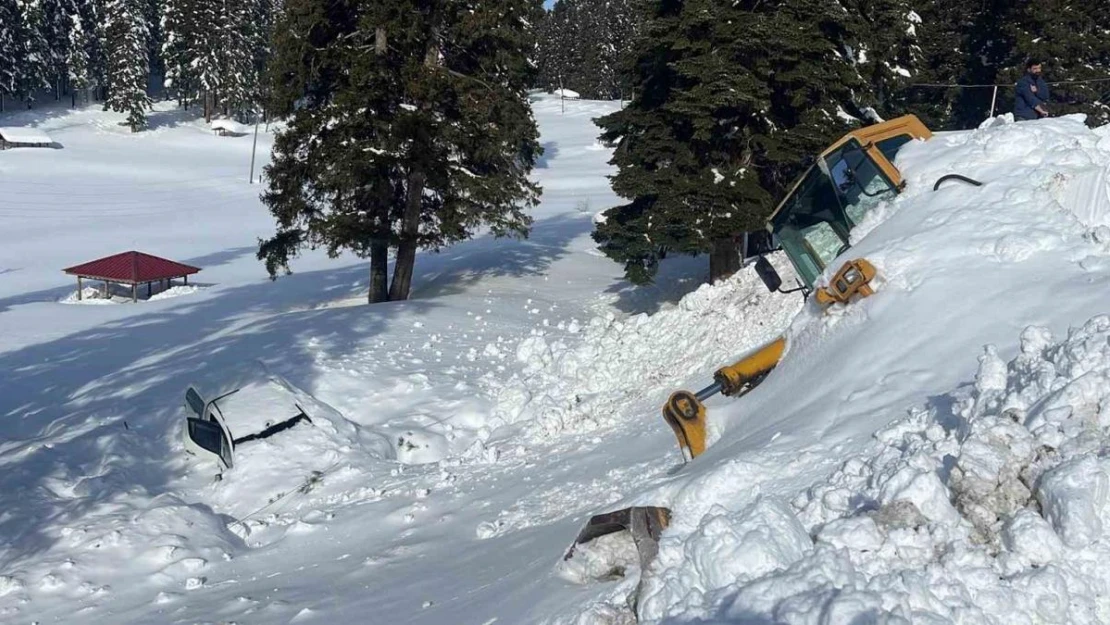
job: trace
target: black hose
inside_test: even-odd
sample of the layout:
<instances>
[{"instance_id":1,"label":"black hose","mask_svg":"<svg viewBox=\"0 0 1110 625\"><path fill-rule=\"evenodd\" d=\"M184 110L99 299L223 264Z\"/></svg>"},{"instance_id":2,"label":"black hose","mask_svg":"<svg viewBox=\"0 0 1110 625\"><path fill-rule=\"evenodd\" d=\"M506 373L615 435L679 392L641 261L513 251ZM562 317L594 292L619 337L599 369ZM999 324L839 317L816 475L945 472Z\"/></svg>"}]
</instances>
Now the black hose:
<instances>
[{"instance_id":1,"label":"black hose","mask_svg":"<svg viewBox=\"0 0 1110 625\"><path fill-rule=\"evenodd\" d=\"M982 186L982 182L970 178L959 174L950 174L943 176L937 180L934 186L934 191L938 190L942 183L950 179L955 179L977 186Z\"/></svg>"}]
</instances>

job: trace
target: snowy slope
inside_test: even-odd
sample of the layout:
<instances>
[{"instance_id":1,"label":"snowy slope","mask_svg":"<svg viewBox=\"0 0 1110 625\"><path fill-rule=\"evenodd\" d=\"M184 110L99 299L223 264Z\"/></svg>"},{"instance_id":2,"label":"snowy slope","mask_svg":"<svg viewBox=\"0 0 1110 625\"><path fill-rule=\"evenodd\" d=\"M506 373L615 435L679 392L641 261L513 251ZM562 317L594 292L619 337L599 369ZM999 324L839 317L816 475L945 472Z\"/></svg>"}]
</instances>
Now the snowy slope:
<instances>
[{"instance_id":1,"label":"snowy slope","mask_svg":"<svg viewBox=\"0 0 1110 625\"><path fill-rule=\"evenodd\" d=\"M152 132L130 135L116 115L99 111L23 113L0 120L5 125L38 124L64 148L0 154L0 222L13 241L0 251L0 413L0 616L4 622L161 623L622 623L632 618L624 601L637 580L575 585L556 564L588 515L632 503L670 506L675 516L646 582L640 616L650 623L1108 622L1109 574L1102 569L1106 475L1100 462L1110 322L1100 318L1069 337L1066 330L1110 309L1110 207L1106 206L1110 135L1069 119L995 124L905 148L899 156L908 189L857 231L854 250L877 264L882 284L869 300L823 314L797 296L769 294L748 269L720 286L695 288L705 261L672 261L655 289L631 289L589 239L593 215L616 201L604 176L611 172L590 120L617 105L546 97L534 103L546 153L535 174L545 190L532 237L522 242L482 238L418 259L413 301L363 307L366 265L309 254L294 265L295 275L270 282L252 251L273 225L246 179L251 137L221 137L183 112L159 111ZM306 436L271 443L297 460L289 475L244 471L214 482L215 466L185 458L181 444L182 394L187 384L226 385L257 359L342 415L363 445ZM671 390L704 386L714 368L784 332L789 339L785 360L761 387L741 400L711 399L712 448L684 467L658 409ZM133 304L71 306L75 287L59 268L133 247L204 267L197 290ZM980 178L984 187L931 185L950 171ZM265 130L258 141L263 156L273 138Z\"/></svg>"},{"instance_id":2,"label":"snowy slope","mask_svg":"<svg viewBox=\"0 0 1110 625\"><path fill-rule=\"evenodd\" d=\"M1110 127L1089 132L1076 117L1017 125L1000 118L975 131L945 135L906 148L897 159L908 180L907 191L852 234L858 243L846 257L868 257L881 275L876 296L823 314L811 303L791 325L784 362L757 391L712 413L725 431L720 441L685 472L642 498L671 506L677 513L646 587L641 616L644 622L929 623L1110 622L1102 527L1107 475L1097 456L1108 442L1104 412L1107 327L1110 305L1106 175L1110 170ZM933 181L953 171L982 180L982 188L949 183L933 192ZM607 614L614 606L602 603L589 611Z\"/></svg>"},{"instance_id":3,"label":"snowy slope","mask_svg":"<svg viewBox=\"0 0 1110 625\"><path fill-rule=\"evenodd\" d=\"M700 281L704 261L673 262L659 288L632 289L589 239L594 214L615 201L605 178L608 157L589 119L616 107L611 103L546 101L536 102L546 153L535 174L546 190L528 241L477 240L419 258L412 302L363 307L366 265L352 258L333 261L311 253L294 265L295 275L270 282L253 254L255 241L272 227L242 169L249 164L249 137L217 137L201 122L169 109L155 114L152 132L133 135L116 126L119 116L94 110L17 115L14 122L39 124L65 146L62 150L0 154L1 216L15 243L0 252L0 368L0 413L8 424L0 452L6 470L0 477L0 614L17 621L64 622L76 612L84 622L365 622L366 613L389 613L392 622L527 622L541 620L594 589L569 585L553 569L584 517L669 470L678 459L657 407L692 371L704 377L717 365L782 330L798 308L800 299L767 294L750 273L670 305ZM244 465L264 466L264 451L294 454L295 475L232 470L216 482L214 466L185 459L180 441L184 388L232 386L249 377L256 359L341 413L370 439L383 435L393 448L377 454L311 437L259 442ZM59 268L131 248L202 266L197 289L180 288L137 304L74 306L75 286ZM674 338L698 322L698 351ZM273 139L261 132L260 155Z\"/></svg>"}]
</instances>

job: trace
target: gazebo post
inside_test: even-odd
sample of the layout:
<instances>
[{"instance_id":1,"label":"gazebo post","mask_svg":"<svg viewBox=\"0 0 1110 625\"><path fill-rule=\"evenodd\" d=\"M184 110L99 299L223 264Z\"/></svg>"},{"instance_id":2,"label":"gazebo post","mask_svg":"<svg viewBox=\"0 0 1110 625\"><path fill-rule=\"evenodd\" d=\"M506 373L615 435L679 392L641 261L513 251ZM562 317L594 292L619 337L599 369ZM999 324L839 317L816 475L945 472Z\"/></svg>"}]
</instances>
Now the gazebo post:
<instances>
[{"instance_id":1,"label":"gazebo post","mask_svg":"<svg viewBox=\"0 0 1110 625\"><path fill-rule=\"evenodd\" d=\"M82 277L77 275L77 288L78 300L81 301L82 299Z\"/></svg>"},{"instance_id":2,"label":"gazebo post","mask_svg":"<svg viewBox=\"0 0 1110 625\"><path fill-rule=\"evenodd\" d=\"M104 299L108 299L109 297L109 285L107 280L104 281L103 290L103 295Z\"/></svg>"},{"instance_id":3,"label":"gazebo post","mask_svg":"<svg viewBox=\"0 0 1110 625\"><path fill-rule=\"evenodd\" d=\"M148 282L147 284L148 288L148 300L152 295L152 282Z\"/></svg>"},{"instance_id":4,"label":"gazebo post","mask_svg":"<svg viewBox=\"0 0 1110 625\"><path fill-rule=\"evenodd\" d=\"M185 275L184 278L184 285L188 286L188 275Z\"/></svg>"},{"instance_id":5,"label":"gazebo post","mask_svg":"<svg viewBox=\"0 0 1110 625\"><path fill-rule=\"evenodd\" d=\"M137 303L137 283L132 283L132 287L133 303Z\"/></svg>"}]
</instances>

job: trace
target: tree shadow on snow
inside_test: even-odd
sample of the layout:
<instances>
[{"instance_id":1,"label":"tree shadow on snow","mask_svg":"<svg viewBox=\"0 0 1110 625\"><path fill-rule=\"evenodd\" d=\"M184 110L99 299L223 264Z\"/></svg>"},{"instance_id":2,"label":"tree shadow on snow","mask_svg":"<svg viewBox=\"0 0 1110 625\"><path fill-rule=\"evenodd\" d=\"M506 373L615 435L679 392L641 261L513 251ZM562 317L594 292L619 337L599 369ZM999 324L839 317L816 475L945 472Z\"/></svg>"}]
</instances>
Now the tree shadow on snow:
<instances>
[{"instance_id":1,"label":"tree shadow on snow","mask_svg":"<svg viewBox=\"0 0 1110 625\"><path fill-rule=\"evenodd\" d=\"M535 166L538 169L546 169L550 167L550 162L559 155L559 150L558 143L554 141L549 141L542 144L543 152L537 160Z\"/></svg>"},{"instance_id":2,"label":"tree shadow on snow","mask_svg":"<svg viewBox=\"0 0 1110 625\"><path fill-rule=\"evenodd\" d=\"M593 222L576 215L562 215L538 221L528 239L504 238L496 241L492 235L487 235L454 245L438 253L426 253L417 257L412 297L421 299L441 297L465 291L468 286L484 278L495 277L519 277L542 274L555 262L568 254L570 242L591 230Z\"/></svg>"},{"instance_id":3,"label":"tree shadow on snow","mask_svg":"<svg viewBox=\"0 0 1110 625\"><path fill-rule=\"evenodd\" d=\"M693 257L684 255L677 255L664 260L659 266L659 270L652 284L638 286L622 279L610 286L604 292L618 295L615 306L622 311L631 314L647 313L651 314L657 312L664 304L676 302L708 282L708 261L706 256Z\"/></svg>"},{"instance_id":4,"label":"tree shadow on snow","mask_svg":"<svg viewBox=\"0 0 1110 625\"><path fill-rule=\"evenodd\" d=\"M358 347L359 340L384 331L399 308L424 313L436 306L433 302L411 301L364 307L286 312L307 301L318 301L366 277L363 263L334 270L309 272L220 291L207 299L149 312L141 312L54 340L0 354L0 417L4 430L0 451L0 570L13 570L59 542L58 526L80 526L87 515L99 513L130 499L140 505L165 491L184 472L181 426L184 389L191 383L219 380L222 372L259 358L294 383L311 389L314 353L307 343L316 337L343 336L330 350L334 358Z\"/></svg>"},{"instance_id":5,"label":"tree shadow on snow","mask_svg":"<svg viewBox=\"0 0 1110 625\"><path fill-rule=\"evenodd\" d=\"M62 268L58 267L59 275L63 276L66 281L73 281L66 285L16 295L5 298L0 298L0 316L15 306L36 303L55 303L76 292L76 278L62 274ZM234 248L198 257L181 260L180 262L202 268L202 272L191 277L189 285L202 286L210 286L213 284L196 280L204 277L204 269L227 264L247 254L254 254L257 248L252 246ZM87 286L96 286L103 284L93 280L89 280L83 283ZM145 288L140 288L140 295L145 296L146 292ZM174 285L183 284L179 279Z\"/></svg>"},{"instance_id":6,"label":"tree shadow on snow","mask_svg":"<svg viewBox=\"0 0 1110 625\"><path fill-rule=\"evenodd\" d=\"M361 341L385 331L400 312L425 314L439 306L431 298L462 291L467 283L491 275L520 276L542 272L566 253L569 242L592 226L587 218L559 217L546 220L531 240L491 243L480 239L454 246L440 254L419 254L412 301L341 308L312 307L366 289L367 267L365 261L333 270L306 272L213 292L205 299L133 314L54 340L0 353L0 416L4 429L0 453L0 570L11 570L45 552L60 540L58 525L71 526L130 497L142 502L167 491L186 469L182 444L183 392L190 383L211 384L258 358L295 384L311 390L316 353L309 341L339 337L329 343L329 358L341 359L358 349ZM185 261L204 267L229 262L254 248L235 248ZM72 286L0 300L0 309L72 291Z\"/></svg>"}]
</instances>

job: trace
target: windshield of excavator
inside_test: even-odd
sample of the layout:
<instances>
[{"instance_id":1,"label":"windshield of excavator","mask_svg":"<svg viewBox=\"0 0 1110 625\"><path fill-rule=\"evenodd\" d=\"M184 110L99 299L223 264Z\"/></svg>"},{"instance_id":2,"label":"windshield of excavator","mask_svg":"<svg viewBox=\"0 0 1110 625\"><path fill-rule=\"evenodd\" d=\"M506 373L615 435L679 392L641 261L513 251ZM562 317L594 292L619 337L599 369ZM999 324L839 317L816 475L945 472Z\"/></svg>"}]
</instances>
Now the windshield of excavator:
<instances>
[{"instance_id":1,"label":"windshield of excavator","mask_svg":"<svg viewBox=\"0 0 1110 625\"><path fill-rule=\"evenodd\" d=\"M790 196L785 199L772 224L772 228L795 268L807 286L811 287L826 266L849 247L849 232L876 205L894 195L896 189L856 140L853 138L812 166Z\"/></svg>"}]
</instances>

